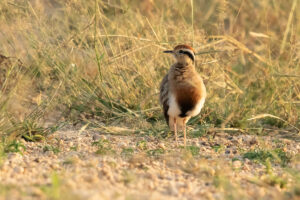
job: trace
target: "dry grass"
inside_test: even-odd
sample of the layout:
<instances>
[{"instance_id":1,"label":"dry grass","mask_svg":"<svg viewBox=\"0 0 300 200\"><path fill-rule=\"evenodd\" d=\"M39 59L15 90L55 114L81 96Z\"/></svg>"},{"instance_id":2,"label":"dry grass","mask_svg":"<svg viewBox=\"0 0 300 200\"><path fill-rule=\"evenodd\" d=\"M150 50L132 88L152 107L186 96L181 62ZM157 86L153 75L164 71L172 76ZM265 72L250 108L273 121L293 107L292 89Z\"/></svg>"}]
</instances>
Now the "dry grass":
<instances>
[{"instance_id":1,"label":"dry grass","mask_svg":"<svg viewBox=\"0 0 300 200\"><path fill-rule=\"evenodd\" d=\"M159 82L173 61L170 57L162 54L162 50L170 48L179 43L192 44L197 52L217 50L210 54L202 54L197 57L197 69L204 79L208 89L208 98L201 115L191 120L190 126L201 132L242 132L258 134L268 134L277 132L298 137L300 124L300 19L299 4L298 0L288 1L263 0L261 1L239 0L185 1L118 0L108 1L91 0L65 1L61 0L45 1L32 0L16 1L1 0L0 8L0 136L13 138L22 136L30 140L41 140L64 124L79 124L83 129L90 128L111 133L127 133L152 134L159 137L167 131L164 123L158 101Z\"/></svg>"},{"instance_id":2,"label":"dry grass","mask_svg":"<svg viewBox=\"0 0 300 200\"><path fill-rule=\"evenodd\" d=\"M229 3L225 1L198 2L172 1L154 2L145 0L139 3L134 1L130 3L105 1L69 2L54 1L51 3L35 1L15 2L1 1L1 54L10 57L17 57L22 64L1 65L7 76L2 78L1 103L1 123L4 127L29 120L46 122L50 119L54 122L65 120L78 122L87 121L98 127L100 122L138 129L160 124L162 120L157 98L159 82L171 63L171 59L161 53L163 49L171 47L179 43L193 44L197 51L216 50L222 51L217 53L199 55L197 59L197 68L204 78L208 89L209 95L206 106L201 117L193 120L192 125L208 124L213 127L224 127L245 129L266 127L284 128L292 132L299 131L299 84L299 32L298 13L294 12L297 2L287 6L284 2L263 1L259 3L234 1ZM246 119L261 114L271 114L283 120L265 117L251 122ZM139 123L130 123L139 118ZM97 118L97 122L89 120Z\"/></svg>"}]
</instances>

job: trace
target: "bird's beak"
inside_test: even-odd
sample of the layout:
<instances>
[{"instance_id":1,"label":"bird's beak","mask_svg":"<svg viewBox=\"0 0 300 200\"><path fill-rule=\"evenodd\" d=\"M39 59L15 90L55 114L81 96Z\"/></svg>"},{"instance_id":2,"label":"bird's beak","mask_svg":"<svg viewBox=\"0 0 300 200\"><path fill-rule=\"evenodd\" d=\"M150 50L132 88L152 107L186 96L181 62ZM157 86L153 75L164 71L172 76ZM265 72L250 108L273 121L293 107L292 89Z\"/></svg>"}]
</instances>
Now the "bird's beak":
<instances>
[{"instance_id":1,"label":"bird's beak","mask_svg":"<svg viewBox=\"0 0 300 200\"><path fill-rule=\"evenodd\" d=\"M163 51L163 53L174 53L173 50L165 50L167 51Z\"/></svg>"}]
</instances>

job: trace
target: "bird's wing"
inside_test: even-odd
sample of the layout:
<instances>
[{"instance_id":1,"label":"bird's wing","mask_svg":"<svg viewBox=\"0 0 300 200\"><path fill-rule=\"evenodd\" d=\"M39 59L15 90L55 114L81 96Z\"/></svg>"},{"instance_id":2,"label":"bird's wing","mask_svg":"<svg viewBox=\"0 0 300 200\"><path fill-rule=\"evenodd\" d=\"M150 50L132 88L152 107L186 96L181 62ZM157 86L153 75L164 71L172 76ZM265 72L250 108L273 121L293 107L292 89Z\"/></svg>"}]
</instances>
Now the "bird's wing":
<instances>
[{"instance_id":1,"label":"bird's wing","mask_svg":"<svg viewBox=\"0 0 300 200\"><path fill-rule=\"evenodd\" d=\"M160 86L160 103L162 104L163 108L164 116L167 123L169 126L169 117L168 113L169 105L169 98L168 94L169 92L168 77L168 73L163 79Z\"/></svg>"}]
</instances>

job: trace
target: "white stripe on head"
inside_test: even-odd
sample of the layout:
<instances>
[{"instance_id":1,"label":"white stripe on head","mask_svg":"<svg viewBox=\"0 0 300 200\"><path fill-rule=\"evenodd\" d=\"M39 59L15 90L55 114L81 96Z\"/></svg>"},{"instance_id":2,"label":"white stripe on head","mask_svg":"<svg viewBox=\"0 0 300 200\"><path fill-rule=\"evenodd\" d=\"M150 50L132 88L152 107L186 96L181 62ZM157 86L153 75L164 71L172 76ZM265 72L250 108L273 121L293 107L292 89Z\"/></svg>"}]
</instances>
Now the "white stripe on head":
<instances>
[{"instance_id":1,"label":"white stripe on head","mask_svg":"<svg viewBox=\"0 0 300 200\"><path fill-rule=\"evenodd\" d=\"M182 51L187 53L189 53L185 55L189 56L194 62L195 60L195 55L193 51L189 49L185 48L184 49L180 49L179 52Z\"/></svg>"}]
</instances>

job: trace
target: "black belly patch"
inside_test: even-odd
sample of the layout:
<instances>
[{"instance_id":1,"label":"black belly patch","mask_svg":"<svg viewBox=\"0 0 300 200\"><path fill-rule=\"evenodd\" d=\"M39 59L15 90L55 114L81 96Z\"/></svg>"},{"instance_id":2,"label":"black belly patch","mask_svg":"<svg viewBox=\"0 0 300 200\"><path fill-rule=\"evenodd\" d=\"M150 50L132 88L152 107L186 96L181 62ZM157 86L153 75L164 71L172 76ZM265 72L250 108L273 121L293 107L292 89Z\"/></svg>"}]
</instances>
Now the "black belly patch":
<instances>
[{"instance_id":1,"label":"black belly patch","mask_svg":"<svg viewBox=\"0 0 300 200\"><path fill-rule=\"evenodd\" d=\"M178 90L176 98L177 102L181 112L179 116L179 117L183 118L188 116L187 113L188 112L193 110L201 97L200 92L197 88L185 85L184 87L178 87Z\"/></svg>"},{"instance_id":2,"label":"black belly patch","mask_svg":"<svg viewBox=\"0 0 300 200\"><path fill-rule=\"evenodd\" d=\"M186 101L188 102L183 102L178 106L180 106L180 110L181 112L179 116L180 117L182 118L187 117L187 112L192 111L195 106L193 102L191 101Z\"/></svg>"}]
</instances>

